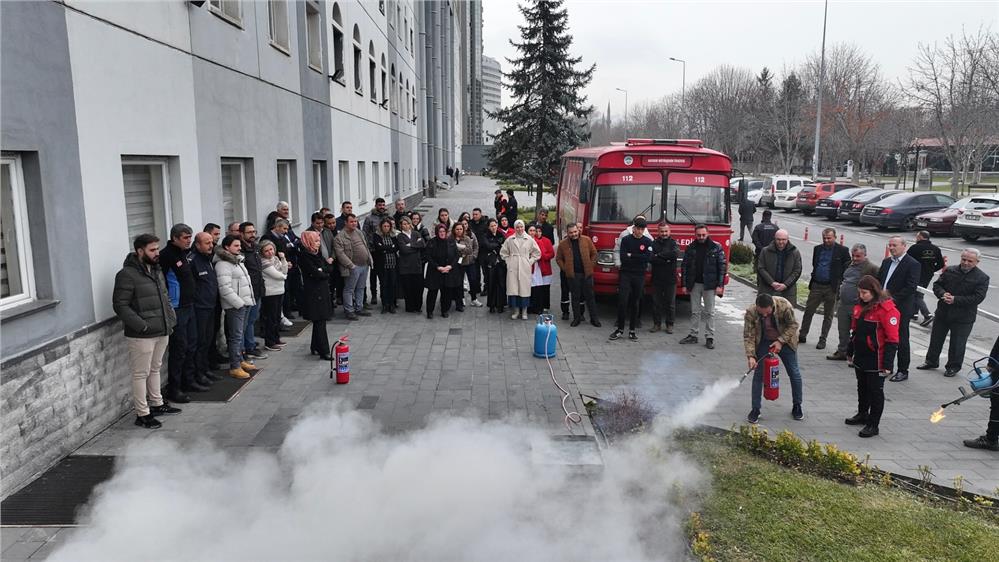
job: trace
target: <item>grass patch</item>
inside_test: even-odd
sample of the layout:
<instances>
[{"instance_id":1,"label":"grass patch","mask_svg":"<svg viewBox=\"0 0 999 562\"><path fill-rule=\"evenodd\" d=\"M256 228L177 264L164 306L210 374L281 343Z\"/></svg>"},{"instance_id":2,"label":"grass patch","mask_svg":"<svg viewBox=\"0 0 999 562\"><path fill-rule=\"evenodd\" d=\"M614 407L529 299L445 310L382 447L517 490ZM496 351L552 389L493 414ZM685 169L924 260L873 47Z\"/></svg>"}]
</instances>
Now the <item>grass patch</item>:
<instances>
[{"instance_id":1,"label":"grass patch","mask_svg":"<svg viewBox=\"0 0 999 562\"><path fill-rule=\"evenodd\" d=\"M518 219L524 221L526 225L532 223L536 216L535 208L532 201L530 207L521 206L518 210ZM552 223L555 212L555 206L548 206L549 214L549 218L548 222Z\"/></svg>"},{"instance_id":2,"label":"grass patch","mask_svg":"<svg viewBox=\"0 0 999 562\"><path fill-rule=\"evenodd\" d=\"M700 508L688 524L693 549L702 560L843 560L860 561L965 560L970 561L997 560L995 547L999 538L999 522L985 514L959 511L932 505L910 494L873 484L854 486L803 473L777 465L727 443L724 437L699 433L681 436L677 443L682 450L710 469L714 482L701 498Z\"/></svg>"}]
</instances>

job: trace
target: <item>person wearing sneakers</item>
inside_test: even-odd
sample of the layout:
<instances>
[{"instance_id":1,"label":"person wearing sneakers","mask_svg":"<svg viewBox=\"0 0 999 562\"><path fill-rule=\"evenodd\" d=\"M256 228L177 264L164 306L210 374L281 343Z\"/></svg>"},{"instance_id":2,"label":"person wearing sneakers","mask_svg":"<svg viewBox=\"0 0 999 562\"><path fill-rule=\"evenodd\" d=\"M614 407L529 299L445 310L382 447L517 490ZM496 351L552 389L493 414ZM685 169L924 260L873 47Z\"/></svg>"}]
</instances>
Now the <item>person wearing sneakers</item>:
<instances>
[{"instance_id":1,"label":"person wearing sneakers","mask_svg":"<svg viewBox=\"0 0 999 562\"><path fill-rule=\"evenodd\" d=\"M776 354L787 369L792 391L792 417L796 420L803 420L802 403L802 380L796 354L798 325L791 302L781 297L762 293L757 296L755 303L747 308L744 319L744 350L747 357L749 369L755 370L752 384L751 411L747 417L747 421L754 424L758 422L761 409L761 396L763 388L763 374L762 359L769 352Z\"/></svg>"},{"instance_id":2,"label":"person wearing sneakers","mask_svg":"<svg viewBox=\"0 0 999 562\"><path fill-rule=\"evenodd\" d=\"M372 315L363 308L365 285L368 275L368 270L373 263L366 238L358 227L358 221L355 215L349 214L343 229L339 231L334 241L334 252L340 275L344 278L343 301L345 316L348 320L358 320L358 316L368 316Z\"/></svg>"},{"instance_id":3,"label":"person wearing sneakers","mask_svg":"<svg viewBox=\"0 0 999 562\"><path fill-rule=\"evenodd\" d=\"M919 262L921 268L919 282L919 286L924 288L928 287L935 273L942 270L946 264L940 248L933 244L930 240L930 232L923 230L916 233L916 242L907 250L907 254L911 256ZM925 302L923 293L917 289L915 302L917 310L923 315L923 320L919 325L926 327L935 319ZM912 319L915 320L915 314Z\"/></svg>"},{"instance_id":4,"label":"person wearing sneakers","mask_svg":"<svg viewBox=\"0 0 999 562\"><path fill-rule=\"evenodd\" d=\"M125 258L122 269L116 274L112 298L114 312L122 322L128 350L134 408L137 416L135 425L152 429L162 427L155 415L180 413L180 409L171 407L161 396L160 369L171 333L176 323L175 312L166 288L166 282L159 266L159 238L150 234L143 234L136 237L133 243L134 252L130 252Z\"/></svg>"},{"instance_id":5,"label":"person wearing sneakers","mask_svg":"<svg viewBox=\"0 0 999 562\"><path fill-rule=\"evenodd\" d=\"M695 226L695 239L685 250L682 261L682 279L691 299L691 326L689 334L678 343L685 344L698 343L701 317L705 317L705 346L709 349L714 349L714 298L724 296L724 280L726 273L726 258L722 246L708 237L708 230L705 225L699 224Z\"/></svg>"},{"instance_id":6,"label":"person wearing sneakers","mask_svg":"<svg viewBox=\"0 0 999 562\"><path fill-rule=\"evenodd\" d=\"M229 375L238 379L248 378L250 373L258 370L256 366L242 359L243 333L247 311L254 305L253 292L249 273L243 264L244 257L241 252L241 239L237 236L227 235L216 252L216 273L218 278L219 292L225 316L225 320L228 330Z\"/></svg>"},{"instance_id":7,"label":"person wearing sneakers","mask_svg":"<svg viewBox=\"0 0 999 562\"><path fill-rule=\"evenodd\" d=\"M528 318L526 310L530 303L532 284L532 267L541 257L541 250L533 238L527 234L524 221L517 219L514 223L515 234L507 238L500 249L500 257L506 264L506 290L508 297L508 303L512 311L511 319L521 318L525 320Z\"/></svg>"},{"instance_id":8,"label":"person wearing sneakers","mask_svg":"<svg viewBox=\"0 0 999 562\"><path fill-rule=\"evenodd\" d=\"M575 327L581 324L583 317L583 307L584 303L589 312L591 324L595 327L602 326L596 315L595 295L593 289L593 271L596 267L597 251L592 241L587 236L581 236L579 224L573 223L566 227L566 236L559 243L556 254L556 261L565 278L569 289L571 306L573 319L570 326Z\"/></svg>"},{"instance_id":9,"label":"person wearing sneakers","mask_svg":"<svg viewBox=\"0 0 999 562\"><path fill-rule=\"evenodd\" d=\"M987 396L990 400L990 410L986 433L978 438L963 441L964 446L977 449L983 449L999 452L999 390L994 390ZM993 385L999 383L999 338L997 338L990 353L990 359L988 363L988 369L991 374L991 380Z\"/></svg>"},{"instance_id":10,"label":"person wearing sneakers","mask_svg":"<svg viewBox=\"0 0 999 562\"><path fill-rule=\"evenodd\" d=\"M191 264L195 278L195 289L193 301L197 327L197 345L195 358L196 378L201 377L216 381L224 377L212 371L213 365L217 363L211 356L215 348L217 329L215 322L217 314L216 309L219 305L217 277L213 262L215 246L213 235L207 231L195 234Z\"/></svg>"},{"instance_id":11,"label":"person wearing sneakers","mask_svg":"<svg viewBox=\"0 0 999 562\"><path fill-rule=\"evenodd\" d=\"M625 316L629 318L629 340L637 341L636 327L637 327L639 301L644 293L644 278L653 254L652 243L645 234L647 224L644 218L640 217L635 219L632 228L632 234L623 238L620 243L619 259L621 263L619 271L618 309L616 328L610 336L610 340L616 340L621 337L624 328Z\"/></svg>"},{"instance_id":12,"label":"person wearing sneakers","mask_svg":"<svg viewBox=\"0 0 999 562\"><path fill-rule=\"evenodd\" d=\"M849 365L855 369L858 395L858 413L844 421L848 425L864 425L858 434L861 438L868 438L879 434L879 424L884 408L884 379L892 374L892 365L899 349L901 328L904 318L887 291L883 290L879 281L872 276L864 276L858 284L858 302L852 312L851 337L847 352Z\"/></svg>"},{"instance_id":13,"label":"person wearing sneakers","mask_svg":"<svg viewBox=\"0 0 999 562\"><path fill-rule=\"evenodd\" d=\"M288 263L284 257L277 254L276 246L272 241L264 240L259 246L264 287L264 295L261 305L261 315L263 326L265 349L269 351L281 351L285 343L280 340L280 331L282 311L283 296L288 269Z\"/></svg>"}]
</instances>

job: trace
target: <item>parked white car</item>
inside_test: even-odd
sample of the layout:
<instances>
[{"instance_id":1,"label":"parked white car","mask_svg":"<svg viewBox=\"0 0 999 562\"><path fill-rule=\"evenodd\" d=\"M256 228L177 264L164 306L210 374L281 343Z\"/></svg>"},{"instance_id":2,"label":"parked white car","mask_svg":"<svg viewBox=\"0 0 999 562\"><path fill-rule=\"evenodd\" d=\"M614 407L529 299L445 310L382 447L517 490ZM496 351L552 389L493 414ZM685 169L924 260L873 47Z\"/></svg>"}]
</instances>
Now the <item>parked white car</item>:
<instances>
[{"instance_id":1,"label":"parked white car","mask_svg":"<svg viewBox=\"0 0 999 562\"><path fill-rule=\"evenodd\" d=\"M748 192L746 197L756 205L757 207L761 205L761 200L763 193L763 189L756 189Z\"/></svg>"},{"instance_id":2,"label":"parked white car","mask_svg":"<svg viewBox=\"0 0 999 562\"><path fill-rule=\"evenodd\" d=\"M999 236L999 197L985 195L987 196L975 196L974 201L978 204L966 206L958 212L958 216L953 226L953 232L968 241L974 241L983 236L990 237ZM990 206L990 200L995 204Z\"/></svg>"},{"instance_id":3,"label":"parked white car","mask_svg":"<svg viewBox=\"0 0 999 562\"><path fill-rule=\"evenodd\" d=\"M774 207L785 210L785 212L793 212L796 208L796 201L799 193L806 186L802 185L798 185L775 194Z\"/></svg>"}]
</instances>

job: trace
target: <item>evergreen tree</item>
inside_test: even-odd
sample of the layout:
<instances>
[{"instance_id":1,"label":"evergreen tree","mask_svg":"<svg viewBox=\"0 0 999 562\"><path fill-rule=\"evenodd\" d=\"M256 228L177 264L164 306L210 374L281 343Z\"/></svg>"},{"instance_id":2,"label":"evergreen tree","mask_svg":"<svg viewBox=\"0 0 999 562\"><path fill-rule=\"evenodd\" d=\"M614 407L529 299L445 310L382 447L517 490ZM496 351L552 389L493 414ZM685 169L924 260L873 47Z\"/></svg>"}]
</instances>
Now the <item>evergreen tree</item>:
<instances>
[{"instance_id":1,"label":"evergreen tree","mask_svg":"<svg viewBox=\"0 0 999 562\"><path fill-rule=\"evenodd\" d=\"M510 41L520 54L515 60L507 59L513 69L505 75L514 100L513 104L496 112L495 117L505 125L497 136L489 154L490 166L503 177L535 185L537 189L536 208L542 207L543 182L557 174L561 155L588 140L588 118L593 110L581 91L591 81L595 65L583 70L576 69L582 58L569 55L572 38L567 28L568 18L562 0L531 0L528 4L518 6L526 24L519 26L521 42Z\"/></svg>"}]
</instances>

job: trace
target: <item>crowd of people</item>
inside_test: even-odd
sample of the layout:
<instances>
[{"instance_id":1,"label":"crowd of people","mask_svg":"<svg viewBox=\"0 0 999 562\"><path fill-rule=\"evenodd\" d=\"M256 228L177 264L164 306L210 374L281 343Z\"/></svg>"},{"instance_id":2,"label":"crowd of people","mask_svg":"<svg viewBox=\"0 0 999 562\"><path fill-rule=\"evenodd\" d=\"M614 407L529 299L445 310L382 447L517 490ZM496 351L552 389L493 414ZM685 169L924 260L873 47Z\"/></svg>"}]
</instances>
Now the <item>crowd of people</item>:
<instances>
[{"instance_id":1,"label":"crowd of people","mask_svg":"<svg viewBox=\"0 0 999 562\"><path fill-rule=\"evenodd\" d=\"M814 315L822 306L823 320L815 343L816 349L825 349L834 318L837 324L838 341L835 351L825 358L832 361L845 361L854 371L857 383L858 411L844 420L846 424L860 426L859 437L877 436L885 404L884 381L903 382L910 378L909 325L922 314L921 326L931 326L930 342L923 362L916 370L938 370L944 342L950 339L943 377L955 377L962 369L967 343L977 317L977 307L986 299L990 277L977 267L982 254L974 247L962 251L960 264L947 267L940 249L931 242L929 231L918 231L915 244L908 246L903 236L892 236L888 242L888 256L878 266L870 261L864 244L855 244L849 249L837 242L834 228L823 229L822 242L812 250L809 289L800 325L792 312L797 300L797 283L803 271L803 258L786 231L777 227L766 210L762 222L750 231L756 251L757 301L746 310L744 326L744 346L750 369L755 369L752 390L752 405L747 421L757 423L761 414L762 358L771 352L779 356L788 372L792 387L792 417L802 419L802 383L795 350L808 341ZM965 446L999 451L999 391L991 396L991 412L986 435L964 441ZM935 313L930 311L920 290L931 286L937 301ZM989 366L994 382L999 382L999 361L991 360ZM990 355L999 359L999 338Z\"/></svg>"}]
</instances>

